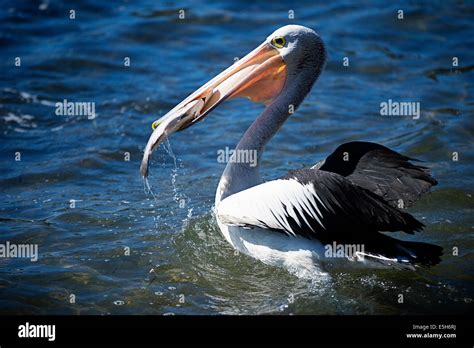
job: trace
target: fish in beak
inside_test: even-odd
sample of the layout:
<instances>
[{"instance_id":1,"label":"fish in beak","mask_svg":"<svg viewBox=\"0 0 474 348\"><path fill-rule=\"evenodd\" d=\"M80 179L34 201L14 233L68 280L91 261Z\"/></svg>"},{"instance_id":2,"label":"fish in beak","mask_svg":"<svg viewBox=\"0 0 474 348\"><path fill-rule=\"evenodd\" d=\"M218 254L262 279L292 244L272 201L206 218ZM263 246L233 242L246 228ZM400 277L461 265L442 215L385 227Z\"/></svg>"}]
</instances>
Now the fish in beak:
<instances>
[{"instance_id":1,"label":"fish in beak","mask_svg":"<svg viewBox=\"0 0 474 348\"><path fill-rule=\"evenodd\" d=\"M269 43L265 42L245 57L238 61L208 82L185 99L165 115L153 123L154 130L147 143L140 168L141 175L147 178L150 158L152 151L172 133L183 130L199 121L203 120L212 110L225 100L240 97L246 97L255 102L262 102L268 106L280 93L283 88L286 78L286 66L278 50Z\"/></svg>"}]
</instances>

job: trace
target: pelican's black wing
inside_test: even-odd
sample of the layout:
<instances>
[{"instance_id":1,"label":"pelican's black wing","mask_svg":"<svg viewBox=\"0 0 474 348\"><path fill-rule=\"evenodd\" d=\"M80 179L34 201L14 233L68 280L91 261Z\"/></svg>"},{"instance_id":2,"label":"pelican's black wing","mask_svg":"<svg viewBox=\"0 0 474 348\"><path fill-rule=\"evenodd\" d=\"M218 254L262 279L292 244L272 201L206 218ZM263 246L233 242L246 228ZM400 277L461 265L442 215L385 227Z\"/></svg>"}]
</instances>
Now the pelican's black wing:
<instances>
[{"instance_id":1,"label":"pelican's black wing","mask_svg":"<svg viewBox=\"0 0 474 348\"><path fill-rule=\"evenodd\" d=\"M421 195L425 193L438 182L431 176L427 167L415 165L409 162L416 160L402 155L379 144L367 142L351 142L341 145L323 161L316 164L313 168L323 171L336 173L344 177L351 182L372 192L381 197L392 206L407 207L413 204Z\"/></svg>"},{"instance_id":2,"label":"pelican's black wing","mask_svg":"<svg viewBox=\"0 0 474 348\"><path fill-rule=\"evenodd\" d=\"M422 229L423 224L407 213L401 211L387 204L382 198L363 188L353 184L347 179L338 174L314 169L303 169L290 172L282 178L264 183L232 195L224 199L217 208L217 213L221 222L230 225L249 227L257 227L281 232L291 236L299 236L311 239L317 239L325 243L333 241L363 240L362 236L373 234L379 231L402 231L411 233Z\"/></svg>"},{"instance_id":3,"label":"pelican's black wing","mask_svg":"<svg viewBox=\"0 0 474 348\"><path fill-rule=\"evenodd\" d=\"M261 184L234 194L222 200L216 208L219 222L232 226L239 226L245 228L261 228L270 232L283 233L291 237L301 237L318 240L327 245L333 242L341 244L359 244L364 246L364 255L378 262L391 265L409 265L420 264L426 266L435 265L441 261L442 247L420 242L402 241L383 234L377 231L403 231L411 234L422 229L424 225L409 214L389 205L384 199L364 188L354 184L340 174L309 168L291 172L282 178Z\"/></svg>"}]
</instances>

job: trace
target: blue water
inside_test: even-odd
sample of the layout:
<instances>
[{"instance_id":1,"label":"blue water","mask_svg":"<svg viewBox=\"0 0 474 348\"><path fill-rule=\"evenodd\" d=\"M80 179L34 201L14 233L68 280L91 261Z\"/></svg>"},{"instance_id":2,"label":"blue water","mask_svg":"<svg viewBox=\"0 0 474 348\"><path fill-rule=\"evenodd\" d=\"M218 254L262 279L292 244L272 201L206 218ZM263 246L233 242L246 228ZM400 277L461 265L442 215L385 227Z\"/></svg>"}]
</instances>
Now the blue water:
<instances>
[{"instance_id":1,"label":"blue water","mask_svg":"<svg viewBox=\"0 0 474 348\"><path fill-rule=\"evenodd\" d=\"M0 314L215 314L219 313L356 314L460 313L472 310L474 285L473 152L474 82L474 3L465 1L438 1L387 3L365 1L357 4L346 2L282 1L277 4L252 1L181 1L79 2L73 6L59 1L3 3L0 12L0 169L0 242L38 244L39 260L0 258ZM217 183L225 164L217 162L217 150L235 146L242 133L263 107L240 99L220 105L203 123L175 135L154 153L150 178L153 194L146 192L138 167L153 122L198 87L258 45L276 28L293 22L316 29L325 41L329 57L327 67L305 102L267 147L262 166L264 178L272 179L292 169L308 166L323 158L344 141L362 140L379 142L402 153L425 161L440 184L409 211L426 224L425 231L414 236L395 234L407 240L425 241L443 246L446 252L439 266L412 271L334 268L327 282L314 283L233 252L221 235L211 212ZM379 104L387 99L421 102L421 118L379 116ZM55 103L64 101L95 102L96 117L56 115ZM404 20L397 19L397 10L404 10ZM459 67L452 67L453 56L459 59ZM350 66L342 66L343 58L349 57ZM294 10L295 19L288 19L288 10ZM21 57L21 66L15 66L15 57ZM459 161L453 161L453 151L459 153ZM397 302L399 293L404 295L404 303ZM75 10L75 19L69 19L71 9ZM123 65L126 57L130 57L130 66ZM186 19L177 17L183 8ZM460 252L453 256L453 246Z\"/></svg>"}]
</instances>

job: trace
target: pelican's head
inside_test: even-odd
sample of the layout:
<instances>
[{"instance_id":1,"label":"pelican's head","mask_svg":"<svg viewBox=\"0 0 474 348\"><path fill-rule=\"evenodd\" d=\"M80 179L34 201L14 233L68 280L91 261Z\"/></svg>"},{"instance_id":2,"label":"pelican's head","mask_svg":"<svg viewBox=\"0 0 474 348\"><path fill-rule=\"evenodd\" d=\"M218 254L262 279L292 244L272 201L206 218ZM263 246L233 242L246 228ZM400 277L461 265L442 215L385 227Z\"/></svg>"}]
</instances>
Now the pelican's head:
<instances>
[{"instance_id":1,"label":"pelican's head","mask_svg":"<svg viewBox=\"0 0 474 348\"><path fill-rule=\"evenodd\" d=\"M268 36L265 42L269 45L277 49L284 62L289 69L289 73L293 73L296 75L305 72L309 74L313 72L313 76L304 76L304 78L317 78L319 71L324 65L326 58L325 48L321 38L314 30L300 25L288 25L278 29Z\"/></svg>"},{"instance_id":2,"label":"pelican's head","mask_svg":"<svg viewBox=\"0 0 474 348\"><path fill-rule=\"evenodd\" d=\"M165 115L153 123L153 132L147 143L140 169L142 176L146 177L148 173L148 165L151 153L166 137L173 133L184 129L203 119L217 106L224 101L238 97L245 97L255 102L261 102L267 105L271 104L281 95L292 87L298 91L294 104L298 105L309 91L325 63L325 50L321 38L311 29L297 25L289 25L280 28L273 33L258 47L208 82L185 99Z\"/></svg>"}]
</instances>

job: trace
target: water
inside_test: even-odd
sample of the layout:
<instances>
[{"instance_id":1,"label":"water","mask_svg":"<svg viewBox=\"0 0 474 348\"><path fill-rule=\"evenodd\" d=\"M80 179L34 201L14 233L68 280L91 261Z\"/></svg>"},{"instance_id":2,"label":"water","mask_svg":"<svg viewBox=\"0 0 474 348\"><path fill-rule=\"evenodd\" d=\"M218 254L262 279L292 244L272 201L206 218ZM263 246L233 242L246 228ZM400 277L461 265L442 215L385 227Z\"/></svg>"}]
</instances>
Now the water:
<instances>
[{"instance_id":1,"label":"water","mask_svg":"<svg viewBox=\"0 0 474 348\"><path fill-rule=\"evenodd\" d=\"M139 1L102 4L90 0L74 6L76 19L69 19L70 5L48 0L41 2L15 2L2 6L0 21L1 68L0 97L1 170L0 242L39 244L39 261L0 258L0 313L69 314L251 314L272 313L295 314L367 314L460 313L472 310L474 264L473 177L474 53L473 4L464 1L386 4L368 2L358 5L341 2L282 2L272 5L259 2L171 2ZM427 225L425 231L414 236L401 236L407 240L424 240L446 248L442 263L434 268L410 271L339 268L330 270L328 281L310 281L293 276L284 269L274 269L244 255L236 255L221 236L211 212L217 183L225 164L217 163L217 150L233 146L262 107L240 99L223 104L203 123L174 136L154 154L148 191L139 174L141 155L151 130L151 123L211 77L257 46L271 31L290 22L315 28L324 38L329 54L328 66L306 101L268 146L263 163L263 175L267 180L285 174L288 170L312 165L344 141L363 140L380 142L410 156L425 160L441 184L409 211ZM379 116L379 104L389 99L421 102L421 118ZM55 102L70 101L95 102L96 117L55 115ZM452 69L453 55L459 58L459 68ZM404 9L404 20L397 20L397 9ZM185 9L185 20L178 19L178 10ZM288 10L295 10L295 20L288 19ZM343 57L349 57L350 67L342 66ZM452 161L452 152L459 152L459 162ZM21 67L14 67L15 57L21 57ZM459 247L459 256L451 255L454 246ZM123 66L125 57L130 57L130 67ZM404 303L398 303L399 294L404 294ZM14 161L18 152L22 161Z\"/></svg>"}]
</instances>

